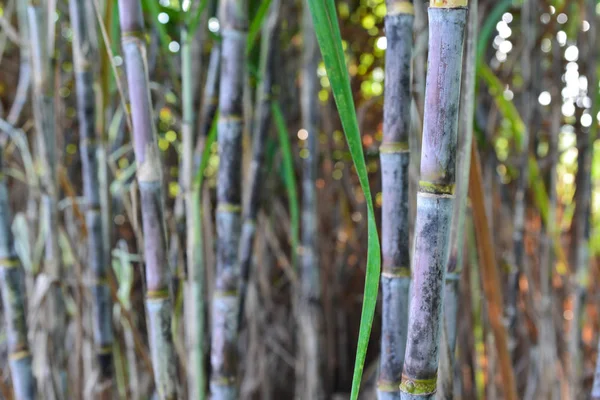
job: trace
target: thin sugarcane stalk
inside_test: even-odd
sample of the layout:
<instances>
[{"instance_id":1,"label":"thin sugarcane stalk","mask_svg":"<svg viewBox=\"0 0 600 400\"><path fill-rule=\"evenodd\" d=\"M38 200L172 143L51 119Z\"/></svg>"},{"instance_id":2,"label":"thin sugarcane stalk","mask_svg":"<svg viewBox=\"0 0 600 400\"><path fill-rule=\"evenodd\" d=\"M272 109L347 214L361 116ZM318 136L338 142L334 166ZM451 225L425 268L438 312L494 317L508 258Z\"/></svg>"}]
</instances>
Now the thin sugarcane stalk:
<instances>
[{"instance_id":1,"label":"thin sugarcane stalk","mask_svg":"<svg viewBox=\"0 0 600 400\"><path fill-rule=\"evenodd\" d=\"M9 363L14 393L16 400L31 400L36 398L36 383L32 369L32 356L29 349L25 301L24 272L19 259L15 251L13 235L11 229L11 213L9 203L9 195L5 176L3 172L2 158L0 153L0 284L6 324Z\"/></svg>"},{"instance_id":2,"label":"thin sugarcane stalk","mask_svg":"<svg viewBox=\"0 0 600 400\"><path fill-rule=\"evenodd\" d=\"M7 117L7 121L12 125L16 124L20 116L28 97L31 80L31 74L29 33L27 11L27 1L17 1L17 13L19 28L19 35L21 42L19 50L20 54L19 80L18 82L14 101Z\"/></svg>"},{"instance_id":3,"label":"thin sugarcane stalk","mask_svg":"<svg viewBox=\"0 0 600 400\"><path fill-rule=\"evenodd\" d=\"M237 399L238 395L237 386L237 324L239 301L239 286L240 270L238 257L241 228L241 167L243 120L243 88L244 84L247 25L247 0L223 0L220 4L222 35L222 54L220 87L218 132L219 160L216 221L217 225L217 253L216 280L213 293L212 308L211 364L212 372L210 385L213 400Z\"/></svg>"},{"instance_id":4,"label":"thin sugarcane stalk","mask_svg":"<svg viewBox=\"0 0 600 400\"><path fill-rule=\"evenodd\" d=\"M181 31L182 98L183 120L182 126L183 148L182 166L183 174L182 184L185 204L186 224L186 246L188 273L188 293L186 305L190 319L187 325L187 341L190 358L188 365L188 390L190 399L205 399L206 389L204 347L205 328L204 315L204 272L201 235L201 223L200 204L198 195L200 190L199 185L195 185L193 164L194 150L194 115L193 110L194 98L192 80L191 42L193 37L189 33L186 26Z\"/></svg>"},{"instance_id":5,"label":"thin sugarcane stalk","mask_svg":"<svg viewBox=\"0 0 600 400\"><path fill-rule=\"evenodd\" d=\"M459 131L463 133L458 137L457 160L457 168L459 172L456 183L455 201L450 232L450 251L447 266L447 272L445 285L444 318L447 337L448 351L442 351L442 357L449 354L448 370L442 370L440 387L445 394L445 398L452 398L452 391L444 390L445 387L451 387L455 376L455 354L457 338L457 321L460 291L459 287L463 266L463 257L468 188L473 132L474 107L475 103L476 51L478 32L478 0L471 0L469 4L469 12L461 94L461 99L459 119Z\"/></svg>"},{"instance_id":6,"label":"thin sugarcane stalk","mask_svg":"<svg viewBox=\"0 0 600 400\"><path fill-rule=\"evenodd\" d=\"M55 49L47 44L52 42L44 28L50 24L46 19L47 12L39 1L31 1L28 10L28 19L30 31L31 56L33 77L34 113L38 135L38 141L44 171L42 179L42 202L45 211L43 216L46 220L48 230L46 241L44 265L46 271L53 283L48 300L48 312L51 317L48 323L52 344L49 348L48 370L44 373L51 376L44 385L59 398L64 398L67 390L66 385L67 374L66 370L67 358L65 353L64 344L67 317L60 283L62 276L62 258L58 240L59 236L58 225L58 197L56 139L54 115L53 76L51 57L50 52Z\"/></svg>"},{"instance_id":7,"label":"thin sugarcane stalk","mask_svg":"<svg viewBox=\"0 0 600 400\"><path fill-rule=\"evenodd\" d=\"M133 129L134 152L137 165L136 176L140 192L142 219L142 228L144 239L144 256L146 267L146 304L149 324L148 329L155 382L158 394L161 399L177 399L177 382L176 359L171 328L173 306L169 289L169 272L166 248L166 235L162 189L162 169L155 128L153 122L149 83L143 15L140 0L118 0L122 40L130 98Z\"/></svg>"},{"instance_id":8,"label":"thin sugarcane stalk","mask_svg":"<svg viewBox=\"0 0 600 400\"><path fill-rule=\"evenodd\" d=\"M270 105L273 80L274 56L274 46L276 37L274 33L279 12L280 0L273 0L270 6L268 17L262 28L259 72L260 82L256 92L256 102L253 129L252 157L248 178L248 187L244 202L244 209L243 222L239 252L241 276L240 285L240 303L238 313L238 330L244 317L245 301L252 260L256 229L256 221L261 201L266 141L271 125Z\"/></svg>"},{"instance_id":9,"label":"thin sugarcane stalk","mask_svg":"<svg viewBox=\"0 0 600 400\"><path fill-rule=\"evenodd\" d=\"M575 274L573 294L573 318L569 336L569 382L571 398L582 398L582 389L583 361L581 335L586 295L589 285L589 270L590 256L589 251L591 215L592 181L591 170L594 142L597 138L598 125L595 117L600 110L600 103L598 99L598 77L597 72L598 50L596 46L598 35L596 8L596 1L588 0L586 4L586 18L590 24L588 32L581 34L586 36L581 47L582 54L586 54L586 75L588 79L589 96L593 103L591 114L593 118L593 122L589 129L584 129L577 134L578 164L575 199L576 207L573 218L575 229L572 236L575 244Z\"/></svg>"},{"instance_id":10,"label":"thin sugarcane stalk","mask_svg":"<svg viewBox=\"0 0 600 400\"><path fill-rule=\"evenodd\" d=\"M411 62L413 42L414 8L412 1L386 0L387 14L385 21L385 28L388 46L386 51L385 66L385 90L383 139L380 149L383 200L382 207L382 250L383 262L381 279L382 301L382 325L380 367L377 387L379 400L387 400L400 399L400 388L407 336L409 289L411 277L410 270L409 241L409 166L410 162L409 141L411 97Z\"/></svg>"},{"instance_id":11,"label":"thin sugarcane stalk","mask_svg":"<svg viewBox=\"0 0 600 400\"><path fill-rule=\"evenodd\" d=\"M524 265L526 261L524 250L525 220L526 201L525 196L528 183L528 164L531 122L533 117L533 105L535 101L533 92L532 69L532 55L534 51L536 36L536 9L535 0L524 0L521 13L521 25L523 40L523 52L521 58L521 71L524 84L522 98L522 118L524 125L523 135L518 162L519 175L517 179L514 210L513 253L513 264L508 279L508 293L507 304L505 312L508 320L510 342L514 351L516 347L517 327L517 305L519 289L519 278L521 273L526 271Z\"/></svg>"},{"instance_id":12,"label":"thin sugarcane stalk","mask_svg":"<svg viewBox=\"0 0 600 400\"><path fill-rule=\"evenodd\" d=\"M73 54L76 79L77 101L84 194L87 204L85 220L88 232L88 261L93 277L90 289L93 297L94 344L99 371L98 397L108 399L112 397L113 375L112 349L113 339L112 316L112 305L107 277L109 260L106 259L100 202L99 166L97 155L97 146L98 140L95 130L96 111L93 84L94 77L93 66L96 44L89 33L88 4L87 0L70 0L70 15L73 32Z\"/></svg>"},{"instance_id":13,"label":"thin sugarcane stalk","mask_svg":"<svg viewBox=\"0 0 600 400\"><path fill-rule=\"evenodd\" d=\"M518 399L510 355L508 351L507 335L503 320L502 311L503 301L499 283L500 279L494 253L493 243L488 223L488 218L485 207L485 199L479 155L474 141L472 147L469 190L473 211L473 218L477 242L477 247L481 269L481 279L486 300L487 312L494 338L496 354L499 360L504 398L510 400Z\"/></svg>"},{"instance_id":14,"label":"thin sugarcane stalk","mask_svg":"<svg viewBox=\"0 0 600 400\"><path fill-rule=\"evenodd\" d=\"M321 272L319 266L319 257L318 210L316 188L319 160L318 144L319 138L319 109L318 92L320 88L317 73L317 69L321 58L310 10L305 5L302 22L302 32L304 44L302 64L301 102L302 126L307 135L305 142L306 155L303 159L301 219L302 223L301 244L299 255L301 277L298 307L298 337L302 360L297 372L296 398L325 399L324 365L323 361L324 343L321 278Z\"/></svg>"},{"instance_id":15,"label":"thin sugarcane stalk","mask_svg":"<svg viewBox=\"0 0 600 400\"><path fill-rule=\"evenodd\" d=\"M426 83L421 172L417 202L414 251L412 260L413 286L410 300L407 342L402 381L400 387L402 399L433 399L436 391L441 321L446 264L449 252L450 226L454 201L457 128L462 65L464 32L467 19L467 0L447 1L431 0L429 11L429 64Z\"/></svg>"}]
</instances>

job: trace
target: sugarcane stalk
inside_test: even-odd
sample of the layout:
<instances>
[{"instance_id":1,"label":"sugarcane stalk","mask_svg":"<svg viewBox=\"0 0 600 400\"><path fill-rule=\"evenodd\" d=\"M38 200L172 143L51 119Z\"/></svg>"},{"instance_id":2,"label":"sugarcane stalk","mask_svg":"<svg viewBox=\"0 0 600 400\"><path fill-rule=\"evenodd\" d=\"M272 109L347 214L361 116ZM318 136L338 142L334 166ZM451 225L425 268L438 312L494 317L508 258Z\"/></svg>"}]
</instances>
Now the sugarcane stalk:
<instances>
[{"instance_id":1,"label":"sugarcane stalk","mask_svg":"<svg viewBox=\"0 0 600 400\"><path fill-rule=\"evenodd\" d=\"M194 98L192 81L191 38L186 26L181 30L182 100L183 120L182 124L183 150L182 163L183 177L182 182L185 205L186 223L186 246L188 273L188 293L185 304L188 310L187 341L190 358L188 365L188 384L189 398L204 400L206 393L206 386L204 348L205 329L204 312L204 270L201 235L201 220L199 196L200 186L195 184L193 163L194 151L194 114L193 110Z\"/></svg>"},{"instance_id":2,"label":"sugarcane stalk","mask_svg":"<svg viewBox=\"0 0 600 400\"><path fill-rule=\"evenodd\" d=\"M270 105L273 80L274 48L276 36L274 32L276 27L280 4L280 0L273 0L270 5L268 17L262 28L259 70L260 82L256 92L256 97L252 141L252 156L248 178L248 187L244 202L243 223L239 250L241 278L240 283L240 303L238 313L238 329L240 329L244 314L246 293L251 268L256 229L256 221L260 207L261 200L266 142L271 125Z\"/></svg>"},{"instance_id":3,"label":"sugarcane stalk","mask_svg":"<svg viewBox=\"0 0 600 400\"><path fill-rule=\"evenodd\" d=\"M26 291L24 283L24 270L15 251L13 235L11 229L11 212L9 202L9 195L3 168L2 157L0 153L0 284L6 327L9 363L14 393L16 400L32 400L36 398L36 383L32 368L32 358L28 342L27 318L25 304L25 297Z\"/></svg>"},{"instance_id":4,"label":"sugarcane stalk","mask_svg":"<svg viewBox=\"0 0 600 400\"><path fill-rule=\"evenodd\" d=\"M93 298L94 344L99 371L98 397L108 399L112 397L113 366L112 361L113 330L112 325L112 304L108 282L108 262L104 248L100 199L99 168L97 153L98 140L95 130L96 111L93 84L94 77L93 67L96 45L89 34L87 0L70 0L70 15L73 32L73 53L76 82L77 100L84 195L87 203L85 214L88 233L88 262L93 277L90 287Z\"/></svg>"},{"instance_id":5,"label":"sugarcane stalk","mask_svg":"<svg viewBox=\"0 0 600 400\"><path fill-rule=\"evenodd\" d=\"M142 9L139 0L118 0L122 41L131 106L131 112L133 127L133 145L137 167L136 176L140 192L146 285L146 304L149 325L148 329L155 384L160 399L177 399L177 382L176 359L171 328L173 307L169 287L169 270L167 256L166 235L162 189L162 169L155 127L153 123L143 18Z\"/></svg>"},{"instance_id":6,"label":"sugarcane stalk","mask_svg":"<svg viewBox=\"0 0 600 400\"><path fill-rule=\"evenodd\" d=\"M577 134L578 168L576 177L575 210L573 217L574 229L572 239L575 244L574 261L575 272L573 294L573 318L568 340L569 358L569 381L571 398L581 398L583 381L582 328L587 291L589 286L590 243L592 184L591 168L592 164L594 143L597 138L598 127L596 116L600 110L600 105L598 101L598 86L597 63L598 53L596 42L598 35L596 7L596 2L589 0L586 3L586 18L590 24L590 29L581 36L585 35L581 48L582 54L586 54L585 65L589 91L588 95L592 101L592 108L593 124L588 128L584 128Z\"/></svg>"},{"instance_id":7,"label":"sugarcane stalk","mask_svg":"<svg viewBox=\"0 0 600 400\"><path fill-rule=\"evenodd\" d=\"M306 155L303 159L301 220L302 225L301 236L301 246L298 251L301 279L298 306L298 338L302 360L297 371L296 397L300 398L325 399L324 365L322 359L324 353L322 296L319 260L318 208L316 195L316 183L318 172L319 109L318 92L320 88L317 73L317 69L321 59L310 11L305 5L302 18L303 52L301 69L302 81L300 92L302 127L307 133L305 143Z\"/></svg>"},{"instance_id":8,"label":"sugarcane stalk","mask_svg":"<svg viewBox=\"0 0 600 400\"><path fill-rule=\"evenodd\" d=\"M429 57L426 86L421 167L421 175L417 197L417 214L415 226L415 239L412 263L413 284L410 302L407 341L403 373L400 389L402 399L433 399L436 391L444 285L450 240L450 226L454 201L457 130L464 36L467 17L467 0L445 1L431 0L429 11Z\"/></svg>"},{"instance_id":9,"label":"sugarcane stalk","mask_svg":"<svg viewBox=\"0 0 600 400\"><path fill-rule=\"evenodd\" d=\"M19 74L19 79L16 91L15 98L7 117L8 123L12 125L16 124L21 114L28 97L31 80L31 73L29 33L27 10L27 1L17 1L17 14L19 30L19 36L22 42L19 48L20 59Z\"/></svg>"},{"instance_id":10,"label":"sugarcane stalk","mask_svg":"<svg viewBox=\"0 0 600 400\"><path fill-rule=\"evenodd\" d=\"M42 182L42 204L44 209L43 218L45 218L48 229L45 245L44 262L45 273L50 277L52 284L47 302L48 312L53 317L48 319L48 327L52 345L48 347L49 352L44 375L49 377L43 383L55 397L64 398L67 391L66 374L67 358L64 347L67 317L60 283L63 275L61 250L59 246L58 213L57 163L54 107L52 59L50 52L55 50L47 43L53 43L47 34L46 28L52 24L45 18L47 12L39 1L31 1L28 10L28 15L33 82L33 108L43 169Z\"/></svg>"},{"instance_id":11,"label":"sugarcane stalk","mask_svg":"<svg viewBox=\"0 0 600 400\"><path fill-rule=\"evenodd\" d=\"M221 61L218 132L219 160L216 221L217 225L217 251L216 280L213 293L212 308L211 364L212 370L210 385L213 400L237 399L238 395L237 384L237 320L238 316L240 267L238 256L241 230L241 167L243 120L243 97L247 28L247 0L223 0L220 4L220 9L222 32L222 57Z\"/></svg>"},{"instance_id":12,"label":"sugarcane stalk","mask_svg":"<svg viewBox=\"0 0 600 400\"><path fill-rule=\"evenodd\" d=\"M471 144L473 136L473 126L475 99L476 51L478 32L478 0L470 0L469 5L469 11L462 84L459 120L459 130L462 134L458 137L457 160L458 177L456 182L455 201L450 232L450 252L447 264L447 272L445 286L444 317L448 348L447 351L442 351L442 357L449 355L448 370L442 370L440 386L446 398L452 398L453 392L442 388L451 387L455 376L455 356L457 337L459 301L460 293L459 287L463 266L463 257L465 234L465 227L471 155Z\"/></svg>"},{"instance_id":13,"label":"sugarcane stalk","mask_svg":"<svg viewBox=\"0 0 600 400\"><path fill-rule=\"evenodd\" d=\"M198 129L199 133L196 140L195 149L194 168L197 169L201 163L201 155L204 148L205 139L208 135L218 108L219 83L221 59L221 47L220 43L215 41L211 50L206 81L203 93L200 114L198 121Z\"/></svg>"},{"instance_id":14,"label":"sugarcane stalk","mask_svg":"<svg viewBox=\"0 0 600 400\"><path fill-rule=\"evenodd\" d=\"M385 66L384 119L383 138L380 150L383 201L382 206L382 250L383 262L381 278L382 304L382 327L379 378L377 384L378 396L379 400L389 400L400 399L400 387L406 342L408 315L409 288L411 279L409 248L409 168L410 160L409 141L411 94L411 64L413 41L414 9L413 1L386 0L387 14L385 21L385 28L388 46L386 51Z\"/></svg>"}]
</instances>

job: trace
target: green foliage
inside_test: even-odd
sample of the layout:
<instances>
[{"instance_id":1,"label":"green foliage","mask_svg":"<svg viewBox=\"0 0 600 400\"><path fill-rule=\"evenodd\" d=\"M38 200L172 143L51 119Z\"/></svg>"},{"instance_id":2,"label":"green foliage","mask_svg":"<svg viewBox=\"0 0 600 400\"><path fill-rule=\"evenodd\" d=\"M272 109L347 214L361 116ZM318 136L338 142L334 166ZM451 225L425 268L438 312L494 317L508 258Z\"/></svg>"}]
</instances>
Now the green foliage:
<instances>
[{"instance_id":1,"label":"green foliage","mask_svg":"<svg viewBox=\"0 0 600 400\"><path fill-rule=\"evenodd\" d=\"M299 207L296 178L294 173L293 156L285 119L278 101L272 101L271 108L273 119L278 133L279 145L281 150L283 162L283 174L288 200L290 212L291 228L292 265L296 267L296 259L299 242Z\"/></svg>"},{"instance_id":2,"label":"green foliage","mask_svg":"<svg viewBox=\"0 0 600 400\"><path fill-rule=\"evenodd\" d=\"M331 0L308 0L317 38L321 51L346 138L365 198L367 208L368 230L368 248L364 298L361 317L358 345L353 377L351 399L356 400L358 396L375 309L378 292L380 273L381 255L374 210L362 145L350 82L343 51L342 40L335 7L335 2Z\"/></svg>"}]
</instances>

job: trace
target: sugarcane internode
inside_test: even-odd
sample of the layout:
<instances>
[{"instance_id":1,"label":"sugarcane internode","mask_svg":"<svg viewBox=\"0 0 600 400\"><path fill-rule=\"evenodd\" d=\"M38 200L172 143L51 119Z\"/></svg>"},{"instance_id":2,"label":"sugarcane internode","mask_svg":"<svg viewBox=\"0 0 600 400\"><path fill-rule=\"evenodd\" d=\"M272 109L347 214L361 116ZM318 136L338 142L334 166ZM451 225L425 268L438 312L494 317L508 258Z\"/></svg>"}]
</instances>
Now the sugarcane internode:
<instances>
[{"instance_id":1,"label":"sugarcane internode","mask_svg":"<svg viewBox=\"0 0 600 400\"><path fill-rule=\"evenodd\" d=\"M466 1L432 1L429 10L429 64L426 83L421 166L421 179L417 196L417 216L415 224L415 241L412 262L413 280L405 358L400 388L402 400L432 399L436 391L445 275L450 243L450 227L454 205L458 114L461 82L463 44L467 15Z\"/></svg>"}]
</instances>

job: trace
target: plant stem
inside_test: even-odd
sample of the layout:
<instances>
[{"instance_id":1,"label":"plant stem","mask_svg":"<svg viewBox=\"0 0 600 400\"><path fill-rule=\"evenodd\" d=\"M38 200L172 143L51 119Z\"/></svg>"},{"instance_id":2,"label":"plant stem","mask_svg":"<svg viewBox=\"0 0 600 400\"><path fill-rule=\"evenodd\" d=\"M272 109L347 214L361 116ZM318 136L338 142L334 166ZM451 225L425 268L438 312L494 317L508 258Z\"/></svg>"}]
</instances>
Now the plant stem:
<instances>
[{"instance_id":1,"label":"plant stem","mask_svg":"<svg viewBox=\"0 0 600 400\"><path fill-rule=\"evenodd\" d=\"M450 359L448 364L449 368L441 372L441 382L440 386L445 394L445 398L452 398L453 393L444 389L446 387L451 387L455 374L455 354L457 338L457 324L460 292L459 287L463 266L463 257L465 234L465 226L471 155L471 144L473 136L473 125L475 102L476 70L476 49L478 33L478 0L470 0L469 5L469 11L462 84L459 120L459 130L462 134L458 137L457 160L457 170L459 171L456 183L455 201L450 232L450 252L447 265L447 273L445 285L444 319L448 346L448 351L442 351L441 356L449 355Z\"/></svg>"},{"instance_id":2,"label":"plant stem","mask_svg":"<svg viewBox=\"0 0 600 400\"><path fill-rule=\"evenodd\" d=\"M70 0L70 15L73 32L73 55L76 78L77 100L84 194L87 203L86 216L86 223L88 231L88 261L93 277L91 289L94 299L93 305L94 335L95 352L99 368L100 381L98 387L99 398L108 399L112 398L112 378L113 374L112 357L113 332L112 325L112 303L107 279L108 273L108 261L104 249L100 201L99 168L97 156L97 139L95 129L95 119L96 115L93 85L93 74L92 65L96 47L88 33L88 22L86 6L89 3L84 0Z\"/></svg>"},{"instance_id":3,"label":"plant stem","mask_svg":"<svg viewBox=\"0 0 600 400\"><path fill-rule=\"evenodd\" d=\"M382 323L380 369L378 383L378 399L383 400L400 399L400 387L407 335L409 291L411 281L409 247L409 171L410 157L409 142L411 91L411 64L413 41L414 7L412 1L387 0L387 16L385 20L385 27L388 46L386 51L385 68L385 90L383 139L380 150L383 201L382 206L382 250L383 262L381 279L382 301Z\"/></svg>"},{"instance_id":4,"label":"plant stem","mask_svg":"<svg viewBox=\"0 0 600 400\"><path fill-rule=\"evenodd\" d=\"M14 392L16 400L32 400L36 398L36 384L32 369L32 358L28 342L27 319L25 305L24 271L14 248L14 240L11 228L11 213L9 203L9 194L6 182L6 178L3 172L2 158L0 153L0 286L2 294L2 299L7 330L8 355Z\"/></svg>"},{"instance_id":5,"label":"plant stem","mask_svg":"<svg viewBox=\"0 0 600 400\"><path fill-rule=\"evenodd\" d=\"M449 250L450 228L454 198L457 128L462 65L464 32L467 18L467 1L443 1L432 0L429 10L429 66L427 74L421 167L421 178L417 200L417 217L415 227L415 240L412 264L413 285L409 309L408 336L402 382L400 386L402 399L432 399L436 390L444 281Z\"/></svg>"},{"instance_id":6,"label":"plant stem","mask_svg":"<svg viewBox=\"0 0 600 400\"><path fill-rule=\"evenodd\" d=\"M53 42L47 35L45 28L50 25L49 21L45 21L46 11L38 2L32 1L28 9L32 63L34 103L34 113L43 168L44 172L42 178L42 201L45 212L43 216L48 227L46 241L44 265L45 271L53 282L48 299L48 313L52 316L48 325L52 344L49 348L48 368L52 365L52 370L45 371L50 377L49 381L45 381L44 385L50 393L60 391L54 395L64 398L67 392L66 384L67 374L67 359L64 348L67 319L62 290L60 283L63 277L62 260L61 250L59 246L58 211L57 165L55 121L54 108L52 56L49 52L55 50L47 44Z\"/></svg>"},{"instance_id":7,"label":"plant stem","mask_svg":"<svg viewBox=\"0 0 600 400\"><path fill-rule=\"evenodd\" d=\"M143 19L142 9L139 0L119 0L119 10L122 41L131 105L133 128L134 153L137 165L137 180L140 192L142 219L142 227L144 239L144 257L146 265L146 302L149 324L149 337L156 388L160 399L177 399L177 386L176 359L171 328L172 313L173 307L169 289L169 271L166 250L166 235L162 189L162 169L155 128L153 123Z\"/></svg>"},{"instance_id":8,"label":"plant stem","mask_svg":"<svg viewBox=\"0 0 600 400\"><path fill-rule=\"evenodd\" d=\"M256 100L252 140L252 159L250 163L250 171L248 177L248 191L244 201L244 213L239 252L241 276L240 285L240 303L238 313L238 329L240 329L244 314L246 293L250 273L256 230L256 221L261 201L266 141L271 125L271 109L270 105L273 80L274 54L273 48L277 37L274 33L276 28L280 4L279 0L273 0L270 6L268 18L262 28L259 72L260 82L256 92Z\"/></svg>"},{"instance_id":9,"label":"plant stem","mask_svg":"<svg viewBox=\"0 0 600 400\"><path fill-rule=\"evenodd\" d=\"M303 54L301 71L302 81L300 92L302 127L306 132L305 148L306 154L302 161L303 166L302 183L302 230L299 267L301 277L298 307L298 339L301 362L297 370L296 396L319 400L325 398L325 390L323 377L324 369L321 355L325 354L323 344L323 312L322 307L321 272L319 266L318 212L317 208L316 187L319 158L318 148L319 132L319 108L318 92L320 87L317 75L317 69L321 58L309 8L305 5L302 16ZM292 249L292 259L296 258L296 249Z\"/></svg>"},{"instance_id":10,"label":"plant stem","mask_svg":"<svg viewBox=\"0 0 600 400\"><path fill-rule=\"evenodd\" d=\"M216 220L217 224L217 255L216 280L213 296L211 351L212 375L210 385L213 400L237 399L237 322L239 302L239 288L240 268L238 259L241 225L241 167L243 120L243 85L245 78L245 63L247 27L247 0L224 0L220 2L222 33L222 55L219 106L219 118L218 127L219 161Z\"/></svg>"}]
</instances>

